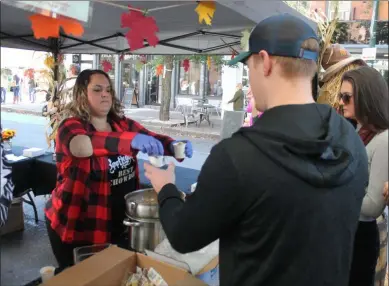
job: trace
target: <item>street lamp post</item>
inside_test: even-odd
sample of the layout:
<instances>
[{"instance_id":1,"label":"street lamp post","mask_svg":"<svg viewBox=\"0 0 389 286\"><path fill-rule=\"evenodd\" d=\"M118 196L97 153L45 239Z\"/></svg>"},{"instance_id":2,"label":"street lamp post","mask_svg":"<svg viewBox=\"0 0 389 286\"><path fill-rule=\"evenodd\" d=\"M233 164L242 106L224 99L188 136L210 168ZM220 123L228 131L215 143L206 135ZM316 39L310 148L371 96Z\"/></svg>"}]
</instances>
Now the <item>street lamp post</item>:
<instances>
[{"instance_id":1,"label":"street lamp post","mask_svg":"<svg viewBox=\"0 0 389 286\"><path fill-rule=\"evenodd\" d=\"M373 48L376 46L376 37L377 21L379 10L379 0L373 0L373 6L371 22L370 29L370 38L369 45L372 49ZM372 59L371 64L372 68L374 66L374 62Z\"/></svg>"}]
</instances>

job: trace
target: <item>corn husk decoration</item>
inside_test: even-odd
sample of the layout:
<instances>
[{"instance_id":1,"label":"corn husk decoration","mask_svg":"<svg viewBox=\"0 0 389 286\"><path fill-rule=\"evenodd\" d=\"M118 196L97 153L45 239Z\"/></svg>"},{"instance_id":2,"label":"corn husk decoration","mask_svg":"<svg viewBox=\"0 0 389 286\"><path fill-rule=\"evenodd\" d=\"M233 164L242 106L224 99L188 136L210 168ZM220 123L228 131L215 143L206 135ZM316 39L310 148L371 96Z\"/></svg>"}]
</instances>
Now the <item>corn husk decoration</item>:
<instances>
[{"instance_id":1,"label":"corn husk decoration","mask_svg":"<svg viewBox=\"0 0 389 286\"><path fill-rule=\"evenodd\" d=\"M66 72L63 63L63 57L59 56L57 60L50 54L47 54L44 62L48 69L40 70L41 76L48 86L48 90L46 92L51 95L50 99L47 104L48 108L47 112L43 115L49 118L50 121L46 129L45 136L46 134L46 141L50 148L52 143L55 140L57 132L58 126L60 122L59 114L64 109L65 103L66 98L71 94L72 88L66 88L66 82L72 78L66 79ZM58 69L57 81L54 80L54 72L55 68L59 68Z\"/></svg>"},{"instance_id":2,"label":"corn husk decoration","mask_svg":"<svg viewBox=\"0 0 389 286\"><path fill-rule=\"evenodd\" d=\"M324 13L320 12L314 12L313 15L313 20L315 20L318 26L318 32L320 41L321 39L320 46L320 52L318 60L318 72L320 75L322 64L322 60L325 52L328 47L330 47L333 35L335 31L338 22L338 18L337 17L330 21L325 15ZM338 15L339 5L338 1L332 1L335 6L335 15Z\"/></svg>"},{"instance_id":3,"label":"corn husk decoration","mask_svg":"<svg viewBox=\"0 0 389 286\"><path fill-rule=\"evenodd\" d=\"M211 66L212 61L211 63L211 58L209 55L207 58L207 63L206 61L208 70L210 70Z\"/></svg>"}]
</instances>

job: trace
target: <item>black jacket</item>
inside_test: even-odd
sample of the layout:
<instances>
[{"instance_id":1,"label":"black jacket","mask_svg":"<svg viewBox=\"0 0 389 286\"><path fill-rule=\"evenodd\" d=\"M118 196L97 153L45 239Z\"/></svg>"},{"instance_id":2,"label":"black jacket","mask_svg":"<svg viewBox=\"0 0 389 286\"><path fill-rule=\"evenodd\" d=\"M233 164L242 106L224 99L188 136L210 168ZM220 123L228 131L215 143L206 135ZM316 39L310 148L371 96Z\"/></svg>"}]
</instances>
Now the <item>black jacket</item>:
<instances>
[{"instance_id":1,"label":"black jacket","mask_svg":"<svg viewBox=\"0 0 389 286\"><path fill-rule=\"evenodd\" d=\"M367 155L363 144L352 126L327 105L308 104L282 106L266 111L252 127L241 129L230 138L222 141L213 148L200 173L196 190L185 202L181 201L174 185L166 185L159 194L161 223L172 245L177 251L186 253L197 250L220 238L220 285L287 286L347 286L354 238L368 177Z\"/></svg>"}]
</instances>

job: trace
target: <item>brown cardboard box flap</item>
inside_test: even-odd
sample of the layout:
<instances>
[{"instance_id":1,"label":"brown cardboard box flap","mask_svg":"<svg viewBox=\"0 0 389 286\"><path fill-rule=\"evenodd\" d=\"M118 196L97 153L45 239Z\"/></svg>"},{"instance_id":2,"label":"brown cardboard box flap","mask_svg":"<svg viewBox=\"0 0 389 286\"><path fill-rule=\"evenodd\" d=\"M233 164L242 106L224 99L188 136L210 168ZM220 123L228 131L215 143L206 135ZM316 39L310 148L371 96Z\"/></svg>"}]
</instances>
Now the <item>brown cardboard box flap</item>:
<instances>
[{"instance_id":1,"label":"brown cardboard box flap","mask_svg":"<svg viewBox=\"0 0 389 286\"><path fill-rule=\"evenodd\" d=\"M43 284L45 286L108 286L120 286L125 276L129 272L135 272L137 265L142 268L148 268L153 267L165 280L169 286L180 286L184 285L193 286L207 286L204 283L183 270L165 263L158 261L144 255L119 248L115 246L111 246L74 266L67 269Z\"/></svg>"},{"instance_id":2,"label":"brown cardboard box flap","mask_svg":"<svg viewBox=\"0 0 389 286\"><path fill-rule=\"evenodd\" d=\"M201 270L197 275L200 275L210 271L217 267L219 263L219 256L216 257Z\"/></svg>"}]
</instances>

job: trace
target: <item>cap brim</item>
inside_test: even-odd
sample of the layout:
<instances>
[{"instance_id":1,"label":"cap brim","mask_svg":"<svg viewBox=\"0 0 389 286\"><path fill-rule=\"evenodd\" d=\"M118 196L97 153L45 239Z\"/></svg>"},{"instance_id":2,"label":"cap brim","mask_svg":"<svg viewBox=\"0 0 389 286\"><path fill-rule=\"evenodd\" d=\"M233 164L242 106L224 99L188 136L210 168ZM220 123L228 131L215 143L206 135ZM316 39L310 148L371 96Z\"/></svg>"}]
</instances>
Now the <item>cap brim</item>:
<instances>
[{"instance_id":1,"label":"cap brim","mask_svg":"<svg viewBox=\"0 0 389 286\"><path fill-rule=\"evenodd\" d=\"M248 58L252 55L252 52L248 51L247 52L243 52L234 57L233 59L228 62L228 65L233 66L231 65L236 65L238 63L245 63Z\"/></svg>"}]
</instances>

